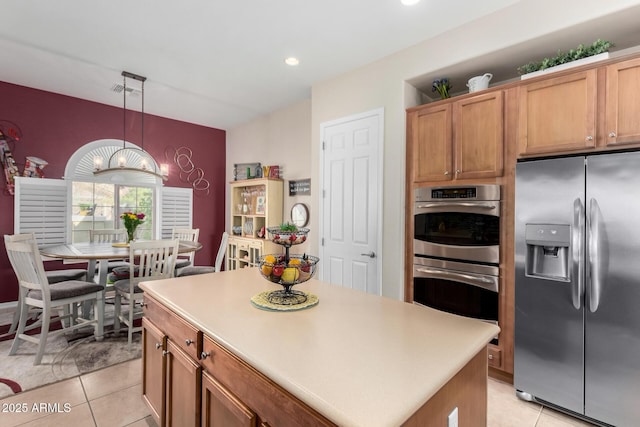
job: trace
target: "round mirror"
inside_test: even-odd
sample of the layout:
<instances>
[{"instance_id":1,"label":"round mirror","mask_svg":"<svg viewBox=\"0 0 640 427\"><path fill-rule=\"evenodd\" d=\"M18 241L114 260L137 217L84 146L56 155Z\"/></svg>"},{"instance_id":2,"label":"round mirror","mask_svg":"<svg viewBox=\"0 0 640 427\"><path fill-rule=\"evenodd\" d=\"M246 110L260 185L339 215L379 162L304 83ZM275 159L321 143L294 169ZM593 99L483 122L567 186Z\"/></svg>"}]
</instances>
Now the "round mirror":
<instances>
[{"instance_id":1,"label":"round mirror","mask_svg":"<svg viewBox=\"0 0 640 427\"><path fill-rule=\"evenodd\" d=\"M309 213L308 209L306 205L302 203L297 203L292 206L291 213L291 219L292 223L299 227L305 227L308 223L309 217Z\"/></svg>"}]
</instances>

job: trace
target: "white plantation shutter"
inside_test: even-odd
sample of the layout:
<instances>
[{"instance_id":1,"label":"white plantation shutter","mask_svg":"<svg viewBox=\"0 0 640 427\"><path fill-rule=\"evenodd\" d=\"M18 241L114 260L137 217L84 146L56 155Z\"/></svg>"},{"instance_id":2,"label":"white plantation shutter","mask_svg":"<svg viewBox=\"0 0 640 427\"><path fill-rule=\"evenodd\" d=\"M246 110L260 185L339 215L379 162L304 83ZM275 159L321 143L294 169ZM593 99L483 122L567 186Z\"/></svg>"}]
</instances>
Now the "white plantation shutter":
<instances>
[{"instance_id":1,"label":"white plantation shutter","mask_svg":"<svg viewBox=\"0 0 640 427\"><path fill-rule=\"evenodd\" d=\"M44 246L69 243L70 239L66 239L71 226L71 211L68 182L64 180L26 177L15 177L14 223L14 233L34 233L39 246ZM159 220L160 238L166 239L171 237L173 228L192 228L193 188L161 187L159 191L160 198L159 205L160 216Z\"/></svg>"},{"instance_id":2,"label":"white plantation shutter","mask_svg":"<svg viewBox=\"0 0 640 427\"><path fill-rule=\"evenodd\" d=\"M192 228L193 188L163 187L161 190L160 213L160 231L162 239L171 239L173 228Z\"/></svg>"},{"instance_id":3,"label":"white plantation shutter","mask_svg":"<svg viewBox=\"0 0 640 427\"><path fill-rule=\"evenodd\" d=\"M64 180L24 177L15 177L14 227L14 233L34 233L39 246L62 244L67 243L67 229L70 218L67 211L67 184Z\"/></svg>"}]
</instances>

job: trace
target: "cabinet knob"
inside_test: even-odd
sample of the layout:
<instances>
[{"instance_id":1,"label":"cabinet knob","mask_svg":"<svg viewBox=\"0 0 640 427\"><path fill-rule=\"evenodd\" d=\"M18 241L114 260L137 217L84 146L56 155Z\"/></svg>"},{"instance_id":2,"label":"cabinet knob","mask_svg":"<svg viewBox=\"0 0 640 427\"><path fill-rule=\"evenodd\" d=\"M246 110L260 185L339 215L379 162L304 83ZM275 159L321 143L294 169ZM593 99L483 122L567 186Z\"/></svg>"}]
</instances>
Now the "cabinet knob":
<instances>
[{"instance_id":1,"label":"cabinet knob","mask_svg":"<svg viewBox=\"0 0 640 427\"><path fill-rule=\"evenodd\" d=\"M616 137L616 133L615 131L611 131L608 136L611 138L615 138Z\"/></svg>"},{"instance_id":2,"label":"cabinet knob","mask_svg":"<svg viewBox=\"0 0 640 427\"><path fill-rule=\"evenodd\" d=\"M162 346L162 344L160 343L156 343L155 346L156 349L160 349Z\"/></svg>"},{"instance_id":3,"label":"cabinet knob","mask_svg":"<svg viewBox=\"0 0 640 427\"><path fill-rule=\"evenodd\" d=\"M449 175L449 171L447 170L445 171L444 172L445 177L447 175Z\"/></svg>"},{"instance_id":4,"label":"cabinet knob","mask_svg":"<svg viewBox=\"0 0 640 427\"><path fill-rule=\"evenodd\" d=\"M488 357L489 360L493 360L493 355L491 354L489 354Z\"/></svg>"},{"instance_id":5,"label":"cabinet knob","mask_svg":"<svg viewBox=\"0 0 640 427\"><path fill-rule=\"evenodd\" d=\"M456 174L460 174L461 172L461 170L460 169L456 169Z\"/></svg>"},{"instance_id":6,"label":"cabinet knob","mask_svg":"<svg viewBox=\"0 0 640 427\"><path fill-rule=\"evenodd\" d=\"M587 141L591 141L593 140L593 136L589 135L584 139Z\"/></svg>"},{"instance_id":7,"label":"cabinet knob","mask_svg":"<svg viewBox=\"0 0 640 427\"><path fill-rule=\"evenodd\" d=\"M162 354L164 355L162 356L166 356L170 353L169 352L168 350L164 350Z\"/></svg>"},{"instance_id":8,"label":"cabinet knob","mask_svg":"<svg viewBox=\"0 0 640 427\"><path fill-rule=\"evenodd\" d=\"M210 352L203 352L205 351L201 352L201 359L205 359L211 355Z\"/></svg>"},{"instance_id":9,"label":"cabinet knob","mask_svg":"<svg viewBox=\"0 0 640 427\"><path fill-rule=\"evenodd\" d=\"M186 339L185 342L186 346L190 346L194 341L189 339Z\"/></svg>"}]
</instances>

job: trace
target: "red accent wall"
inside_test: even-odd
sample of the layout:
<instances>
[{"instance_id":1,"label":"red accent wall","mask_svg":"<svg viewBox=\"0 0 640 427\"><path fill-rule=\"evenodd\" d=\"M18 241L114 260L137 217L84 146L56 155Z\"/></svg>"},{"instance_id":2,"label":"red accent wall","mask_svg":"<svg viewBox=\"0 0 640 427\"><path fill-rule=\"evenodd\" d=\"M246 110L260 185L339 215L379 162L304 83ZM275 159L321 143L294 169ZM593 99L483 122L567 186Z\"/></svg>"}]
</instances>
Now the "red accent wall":
<instances>
[{"instance_id":1,"label":"red accent wall","mask_svg":"<svg viewBox=\"0 0 640 427\"><path fill-rule=\"evenodd\" d=\"M61 178L69 158L78 148L91 141L111 138L121 140L123 136L123 109L44 91L0 82L0 125L4 119L16 123L22 132L22 140L9 144L21 175L23 170L26 156L35 156L49 162L44 171L45 178ZM221 130L155 116L145 113L144 149L152 155L158 163L169 163L170 176L164 185L175 187L190 187L191 184L180 178L179 170L172 158L172 151L179 147L187 147L193 151L193 163L204 170L204 176L211 184L209 195L194 191L194 211L193 226L200 229L200 240L204 248L196 254L195 265L212 265L225 227L225 157L226 132ZM17 283L2 243L0 250L0 302L17 300ZM2 173L0 201L0 234L13 234L14 213L14 197L8 194ZM126 140L141 145L140 112L127 111ZM47 262L47 269L57 267Z\"/></svg>"}]
</instances>

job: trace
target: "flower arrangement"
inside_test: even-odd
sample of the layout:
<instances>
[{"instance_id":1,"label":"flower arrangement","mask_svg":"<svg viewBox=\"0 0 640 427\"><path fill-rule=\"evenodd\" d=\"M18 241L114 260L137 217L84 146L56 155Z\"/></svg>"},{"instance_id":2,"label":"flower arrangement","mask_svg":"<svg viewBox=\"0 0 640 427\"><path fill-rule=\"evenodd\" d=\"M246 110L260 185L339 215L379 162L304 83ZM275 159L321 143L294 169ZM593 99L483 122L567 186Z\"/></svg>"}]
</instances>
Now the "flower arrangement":
<instances>
[{"instance_id":1,"label":"flower arrangement","mask_svg":"<svg viewBox=\"0 0 640 427\"><path fill-rule=\"evenodd\" d=\"M135 232L138 226L144 223L145 214L141 212L135 213L129 211L121 214L120 217L123 221L125 228L127 232L127 242L131 242L135 237Z\"/></svg>"},{"instance_id":2,"label":"flower arrangement","mask_svg":"<svg viewBox=\"0 0 640 427\"><path fill-rule=\"evenodd\" d=\"M452 87L448 79L446 77L441 79L437 79L433 81L432 88L432 92L438 92L441 98L442 99L446 99L450 97L450 90Z\"/></svg>"}]
</instances>

